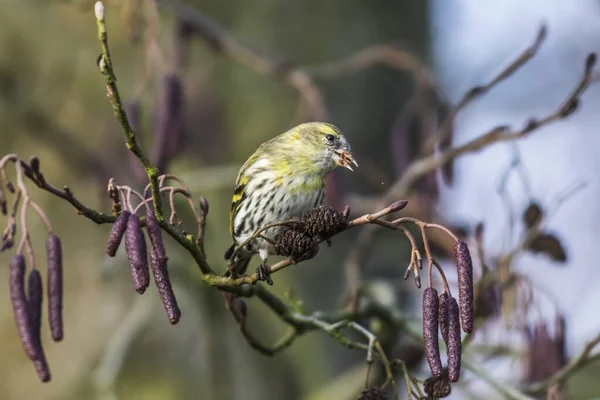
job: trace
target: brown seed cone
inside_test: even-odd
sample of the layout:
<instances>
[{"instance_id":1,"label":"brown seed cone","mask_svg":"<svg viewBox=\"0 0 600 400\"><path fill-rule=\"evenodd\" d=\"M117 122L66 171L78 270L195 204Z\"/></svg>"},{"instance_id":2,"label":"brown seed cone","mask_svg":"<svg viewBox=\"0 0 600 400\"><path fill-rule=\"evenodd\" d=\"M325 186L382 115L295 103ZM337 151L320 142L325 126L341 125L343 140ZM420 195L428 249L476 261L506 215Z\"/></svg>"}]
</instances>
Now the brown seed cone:
<instances>
[{"instance_id":1,"label":"brown seed cone","mask_svg":"<svg viewBox=\"0 0 600 400\"><path fill-rule=\"evenodd\" d=\"M463 241L459 241L454 245L454 250L457 267L458 282L459 288L460 316L461 316L462 328L466 333L472 333L473 329L474 311L473 313L474 305L473 270L471 256L467 244Z\"/></svg>"},{"instance_id":2,"label":"brown seed cone","mask_svg":"<svg viewBox=\"0 0 600 400\"><path fill-rule=\"evenodd\" d=\"M461 356L461 347L460 314L458 305L455 298L450 298L448 302L448 314L449 324L447 348L448 368L448 377L451 382L457 382L460 376Z\"/></svg>"},{"instance_id":3,"label":"brown seed cone","mask_svg":"<svg viewBox=\"0 0 600 400\"><path fill-rule=\"evenodd\" d=\"M24 280L26 267L25 263L25 259L23 255L16 255L11 259L10 266L10 274L9 287L14 316L24 350L28 357L32 360L38 359L38 351L32 329L25 289L25 284Z\"/></svg>"},{"instance_id":4,"label":"brown seed cone","mask_svg":"<svg viewBox=\"0 0 600 400\"><path fill-rule=\"evenodd\" d=\"M314 239L301 230L297 230L292 228L287 228L277 238L274 246L276 254L294 259L299 259L306 254L313 250L316 245L316 243Z\"/></svg>"},{"instance_id":5,"label":"brown seed cone","mask_svg":"<svg viewBox=\"0 0 600 400\"><path fill-rule=\"evenodd\" d=\"M63 338L63 277L62 250L60 238L54 234L50 234L46 241L47 265L48 297L48 313L49 323L52 339L55 341L61 341Z\"/></svg>"},{"instance_id":6,"label":"brown seed cone","mask_svg":"<svg viewBox=\"0 0 600 400\"><path fill-rule=\"evenodd\" d=\"M363 390L358 399L359 400L387 400L387 394L381 389L377 387L373 387Z\"/></svg>"},{"instance_id":7,"label":"brown seed cone","mask_svg":"<svg viewBox=\"0 0 600 400\"><path fill-rule=\"evenodd\" d=\"M446 293L442 293L439 297L439 306L438 319L439 327L444 343L448 344L448 332L449 328L448 309L448 302L449 298Z\"/></svg>"},{"instance_id":8,"label":"brown seed cone","mask_svg":"<svg viewBox=\"0 0 600 400\"><path fill-rule=\"evenodd\" d=\"M127 227L127 222L131 214L128 210L123 210L116 219L112 226L112 227L107 244L107 253L110 257L114 257L119 247Z\"/></svg>"},{"instance_id":9,"label":"brown seed cone","mask_svg":"<svg viewBox=\"0 0 600 400\"><path fill-rule=\"evenodd\" d=\"M51 379L51 375L41 341L41 320L43 297L43 288L41 275L38 270L33 270L29 273L28 282L28 305L30 322L32 334L35 346L37 347L37 359L33 362L39 379L43 382L47 382Z\"/></svg>"},{"instance_id":10,"label":"brown seed cone","mask_svg":"<svg viewBox=\"0 0 600 400\"><path fill-rule=\"evenodd\" d=\"M302 215L301 220L304 224L304 231L310 236L319 236L325 239L335 235L347 227L347 219L341 212L331 207L320 206L322 207L311 208Z\"/></svg>"},{"instance_id":11,"label":"brown seed cone","mask_svg":"<svg viewBox=\"0 0 600 400\"><path fill-rule=\"evenodd\" d=\"M423 293L423 333L425 348L425 355L433 375L439 377L442 373L442 367L438 339L438 312L439 308L438 299L438 295L436 289L431 287L425 289Z\"/></svg>"},{"instance_id":12,"label":"brown seed cone","mask_svg":"<svg viewBox=\"0 0 600 400\"><path fill-rule=\"evenodd\" d=\"M425 393L436 399L447 397L451 392L451 385L449 384L447 376L441 376L439 377L431 377L425 380L423 388Z\"/></svg>"},{"instance_id":13,"label":"brown seed cone","mask_svg":"<svg viewBox=\"0 0 600 400\"><path fill-rule=\"evenodd\" d=\"M181 314L176 300L169 277L167 264L168 260L162 237L162 233L153 209L149 207L146 211L146 225L151 244L151 252L150 256L152 269L154 280L168 317L171 324L178 324Z\"/></svg>"},{"instance_id":14,"label":"brown seed cone","mask_svg":"<svg viewBox=\"0 0 600 400\"><path fill-rule=\"evenodd\" d=\"M131 214L128 219L127 224L127 228L125 234L125 247L129 260L132 279L135 289L139 294L143 294L149 285L149 272L147 258L147 252L146 243L143 232L140 226L140 218L135 214Z\"/></svg>"}]
</instances>

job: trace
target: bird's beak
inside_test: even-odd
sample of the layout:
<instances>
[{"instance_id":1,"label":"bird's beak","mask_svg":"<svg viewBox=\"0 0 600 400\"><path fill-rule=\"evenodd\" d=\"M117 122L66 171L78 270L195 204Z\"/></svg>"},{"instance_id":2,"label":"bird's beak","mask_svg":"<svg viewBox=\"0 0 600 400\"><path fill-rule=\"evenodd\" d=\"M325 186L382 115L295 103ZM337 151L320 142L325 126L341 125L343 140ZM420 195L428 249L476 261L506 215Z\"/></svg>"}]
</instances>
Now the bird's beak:
<instances>
[{"instance_id":1,"label":"bird's beak","mask_svg":"<svg viewBox=\"0 0 600 400\"><path fill-rule=\"evenodd\" d=\"M354 164L357 168L358 167L357 163L350 152L346 150L341 150L343 151L336 152L334 155L334 159L337 165L344 167L352 171L353 171L352 166L351 168L350 164Z\"/></svg>"}]
</instances>

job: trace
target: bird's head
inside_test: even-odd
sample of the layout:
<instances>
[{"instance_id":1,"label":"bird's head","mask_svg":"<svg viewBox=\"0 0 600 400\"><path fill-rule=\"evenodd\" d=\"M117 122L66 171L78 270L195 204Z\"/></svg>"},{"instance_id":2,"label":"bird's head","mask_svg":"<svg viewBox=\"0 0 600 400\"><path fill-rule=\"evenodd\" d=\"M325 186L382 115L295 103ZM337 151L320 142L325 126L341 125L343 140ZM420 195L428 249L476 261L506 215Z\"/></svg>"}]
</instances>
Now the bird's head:
<instances>
[{"instance_id":1,"label":"bird's head","mask_svg":"<svg viewBox=\"0 0 600 400\"><path fill-rule=\"evenodd\" d=\"M352 170L352 165L359 167L351 152L351 147L348 141L339 129L332 124L319 122L308 122L300 125L293 130L302 144L301 148L309 152L312 162L319 165L324 171L329 172L339 165Z\"/></svg>"}]
</instances>

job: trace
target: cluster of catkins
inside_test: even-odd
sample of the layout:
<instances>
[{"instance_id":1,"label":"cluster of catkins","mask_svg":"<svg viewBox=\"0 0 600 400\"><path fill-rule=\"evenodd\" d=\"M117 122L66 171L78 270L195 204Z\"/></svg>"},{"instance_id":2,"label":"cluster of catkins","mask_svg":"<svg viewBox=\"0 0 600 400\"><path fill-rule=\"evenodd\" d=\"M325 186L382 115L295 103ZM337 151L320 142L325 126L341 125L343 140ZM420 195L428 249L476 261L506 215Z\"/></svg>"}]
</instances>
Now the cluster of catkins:
<instances>
[{"instance_id":1,"label":"cluster of catkins","mask_svg":"<svg viewBox=\"0 0 600 400\"><path fill-rule=\"evenodd\" d=\"M316 252L318 243L323 240L327 240L347 227L348 210L341 212L331 207L321 206L307 210L300 218L294 220L277 238L274 246L276 254L298 260Z\"/></svg>"},{"instance_id":2,"label":"cluster of catkins","mask_svg":"<svg viewBox=\"0 0 600 400\"><path fill-rule=\"evenodd\" d=\"M132 280L136 291L142 295L148 287L150 279L149 274L147 247L139 216L124 209L115 220L107 244L107 255L114 257L125 235L125 249L129 260ZM167 266L168 256L167 258L162 236L161 229L152 207L146 207L146 229L151 244L150 259L153 276L169 320L171 324L177 324L181 315L169 278Z\"/></svg>"},{"instance_id":3,"label":"cluster of catkins","mask_svg":"<svg viewBox=\"0 0 600 400\"><path fill-rule=\"evenodd\" d=\"M11 260L9 286L14 315L20 338L26 354L33 362L38 376L42 382L50 382L51 376L41 340L41 322L43 295L43 286L41 274L38 269L34 268L28 274L27 291L25 286L26 262L24 254L16 254ZM63 319L62 315L63 291L62 287L63 283L62 251L60 238L51 232L46 241L47 258L48 314L50 330L52 339L57 342L63 340Z\"/></svg>"},{"instance_id":4,"label":"cluster of catkins","mask_svg":"<svg viewBox=\"0 0 600 400\"><path fill-rule=\"evenodd\" d=\"M437 290L432 287L425 289L423 295L423 334L425 346L425 355L434 378L442 376L443 372L438 340L438 332L440 332L447 348L447 361L448 379L452 382L458 381L460 375L461 357L461 323L463 331L470 334L473 330L473 300L474 296L473 283L473 272L471 256L467 244L463 241L458 241L454 247L457 270L459 290L459 302L453 297L445 293L438 296Z\"/></svg>"}]
</instances>

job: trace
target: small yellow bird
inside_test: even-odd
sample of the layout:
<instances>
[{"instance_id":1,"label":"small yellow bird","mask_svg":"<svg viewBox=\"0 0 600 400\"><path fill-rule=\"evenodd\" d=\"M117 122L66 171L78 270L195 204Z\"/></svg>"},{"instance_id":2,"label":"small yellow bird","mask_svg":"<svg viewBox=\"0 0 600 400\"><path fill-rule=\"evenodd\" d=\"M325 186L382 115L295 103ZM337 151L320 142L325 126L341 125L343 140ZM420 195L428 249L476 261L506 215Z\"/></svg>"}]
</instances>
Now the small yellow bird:
<instances>
[{"instance_id":1,"label":"small yellow bird","mask_svg":"<svg viewBox=\"0 0 600 400\"><path fill-rule=\"evenodd\" d=\"M258 253L262 262L257 271L259 279L273 284L265 269L268 256L274 253L273 245L267 240L256 238L241 249L236 249L257 230L265 225L299 216L310 208L320 206L324 200L326 178L338 165L352 170L350 164L358 165L352 156L350 144L338 128L331 124L319 122L312 122L302 124L262 144L243 165L238 175L234 191L230 216L230 232L234 242L225 254L225 259L230 260L235 251L231 272L236 277L244 274L253 255ZM272 227L262 233L267 239L274 240L281 231L281 227Z\"/></svg>"}]
</instances>

